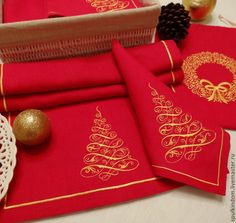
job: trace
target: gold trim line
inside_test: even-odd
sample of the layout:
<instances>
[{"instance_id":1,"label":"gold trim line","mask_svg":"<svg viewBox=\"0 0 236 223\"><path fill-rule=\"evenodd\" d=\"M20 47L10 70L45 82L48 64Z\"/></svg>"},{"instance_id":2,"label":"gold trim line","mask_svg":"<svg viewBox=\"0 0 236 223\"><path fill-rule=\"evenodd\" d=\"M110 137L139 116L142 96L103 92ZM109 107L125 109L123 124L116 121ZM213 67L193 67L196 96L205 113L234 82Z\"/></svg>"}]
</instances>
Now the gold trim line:
<instances>
[{"instance_id":1,"label":"gold trim line","mask_svg":"<svg viewBox=\"0 0 236 223\"><path fill-rule=\"evenodd\" d=\"M175 76L173 71L171 69L172 80L172 84L175 84L176 80Z\"/></svg>"},{"instance_id":2,"label":"gold trim line","mask_svg":"<svg viewBox=\"0 0 236 223\"><path fill-rule=\"evenodd\" d=\"M161 42L162 42L167 52L171 65L171 71L174 67L174 64L172 56L168 47L166 43L164 43L166 42L162 40Z\"/></svg>"},{"instance_id":3,"label":"gold trim line","mask_svg":"<svg viewBox=\"0 0 236 223\"><path fill-rule=\"evenodd\" d=\"M134 185L148 182L160 179L160 177L152 177L154 178L150 178L142 180L135 181L124 184L117 185L113 186L100 188L76 193L60 196L46 199L30 202L23 203L19 204L6 206L3 208L4 210L16 208L28 206L44 203L60 200L77 197L77 196L81 196L98 192L122 188Z\"/></svg>"},{"instance_id":4,"label":"gold trim line","mask_svg":"<svg viewBox=\"0 0 236 223\"><path fill-rule=\"evenodd\" d=\"M0 75L0 92L2 96L3 103L3 107L6 112L8 112L6 100L4 92L3 81L3 72L4 72L3 68L3 64L0 64L1 68Z\"/></svg>"},{"instance_id":5,"label":"gold trim line","mask_svg":"<svg viewBox=\"0 0 236 223\"><path fill-rule=\"evenodd\" d=\"M173 85L170 85L171 88L174 93L176 93L176 91Z\"/></svg>"},{"instance_id":6,"label":"gold trim line","mask_svg":"<svg viewBox=\"0 0 236 223\"><path fill-rule=\"evenodd\" d=\"M170 168L165 167L156 165L151 165L154 167L167 170L172 171L172 172L180 174L196 180L204 183L216 186L219 186L220 184L219 180L220 178L220 174L221 162L222 152L224 140L224 131L221 127L222 137L221 135L222 139L221 142L219 158L218 163L218 168L217 183L210 182L196 177L190 175L185 173L170 169Z\"/></svg>"},{"instance_id":7,"label":"gold trim line","mask_svg":"<svg viewBox=\"0 0 236 223\"><path fill-rule=\"evenodd\" d=\"M133 1L135 0L131 0L131 1L135 8L138 8L135 2Z\"/></svg>"}]
</instances>

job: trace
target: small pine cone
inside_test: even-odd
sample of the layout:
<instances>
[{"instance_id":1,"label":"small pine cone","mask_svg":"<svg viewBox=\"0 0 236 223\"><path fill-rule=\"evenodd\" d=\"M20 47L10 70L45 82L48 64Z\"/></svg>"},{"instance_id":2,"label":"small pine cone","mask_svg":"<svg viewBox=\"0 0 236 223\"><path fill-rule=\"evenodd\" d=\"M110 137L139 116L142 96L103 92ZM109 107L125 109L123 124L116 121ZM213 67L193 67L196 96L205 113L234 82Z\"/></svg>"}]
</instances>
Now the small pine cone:
<instances>
[{"instance_id":1,"label":"small pine cone","mask_svg":"<svg viewBox=\"0 0 236 223\"><path fill-rule=\"evenodd\" d=\"M161 8L161 13L159 17L159 22L157 26L157 31L159 35L160 39L165 40L169 39L173 39L175 42L179 42L180 40L185 38L188 33L188 31L187 31L190 26L190 21L191 19L189 15L189 12L184 9L184 6L178 3L177 4L171 3L167 4L169 5L163 6Z\"/></svg>"}]
</instances>

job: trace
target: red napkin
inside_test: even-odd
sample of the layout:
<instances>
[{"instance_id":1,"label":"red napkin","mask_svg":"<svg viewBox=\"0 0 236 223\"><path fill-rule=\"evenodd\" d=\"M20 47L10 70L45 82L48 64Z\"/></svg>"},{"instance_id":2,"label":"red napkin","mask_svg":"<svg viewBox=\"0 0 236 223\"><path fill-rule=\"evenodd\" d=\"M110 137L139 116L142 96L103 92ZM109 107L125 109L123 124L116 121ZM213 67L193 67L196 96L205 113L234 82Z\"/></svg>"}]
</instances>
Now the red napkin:
<instances>
[{"instance_id":1,"label":"red napkin","mask_svg":"<svg viewBox=\"0 0 236 223\"><path fill-rule=\"evenodd\" d=\"M188 95L189 100L198 108L206 109L205 115L213 120L221 126L231 129L236 129L235 108L236 110L236 49L235 45L236 33L236 29L201 25L192 25L190 29L188 37L180 44L180 48L183 54L184 59L185 59L182 67L185 77L183 85L180 85L175 88L177 95Z\"/></svg>"},{"instance_id":2,"label":"red napkin","mask_svg":"<svg viewBox=\"0 0 236 223\"><path fill-rule=\"evenodd\" d=\"M41 108L52 107L58 105L66 104L108 97L119 96L125 95L126 91L123 80L118 71L112 57L111 53L106 54L93 57L67 59L63 60L55 60L27 63L4 64L1 68L1 88L0 111L15 111L30 108ZM182 58L178 49L172 41L167 41L166 43L162 42L133 48L129 48L129 52L137 58L141 63L158 76L159 80L167 84L171 84L179 82L183 79L183 73L176 69L181 65ZM169 52L174 56L170 59ZM168 70L176 68L173 72Z\"/></svg>"},{"instance_id":3,"label":"red napkin","mask_svg":"<svg viewBox=\"0 0 236 223\"><path fill-rule=\"evenodd\" d=\"M142 7L141 3L137 0L114 0L110 1L96 0L70 0L69 5L67 0L48 0L46 1L48 13L48 17L69 16L79 15L93 13L98 13L110 11L114 11L132 8Z\"/></svg>"},{"instance_id":4,"label":"red napkin","mask_svg":"<svg viewBox=\"0 0 236 223\"><path fill-rule=\"evenodd\" d=\"M51 17L71 16L78 15L93 13L97 13L110 11L114 11L133 8L137 8L142 6L138 0L114 0L110 1L92 0L70 0L69 2L65 0L36 0L32 1L28 0L4 0L4 23L10 22L14 22L32 20L43 19Z\"/></svg>"},{"instance_id":5,"label":"red napkin","mask_svg":"<svg viewBox=\"0 0 236 223\"><path fill-rule=\"evenodd\" d=\"M114 43L113 49L113 53L122 74L126 82L129 94L140 124L141 133L153 167L153 169L156 175L165 177L211 192L223 195L225 193L227 169L227 162L230 145L229 136L223 129L206 120L205 115L210 115L201 112L201 108L197 109L193 108L187 95L176 96L173 91L157 80L157 78L145 69L126 52L118 43Z\"/></svg>"}]
</instances>

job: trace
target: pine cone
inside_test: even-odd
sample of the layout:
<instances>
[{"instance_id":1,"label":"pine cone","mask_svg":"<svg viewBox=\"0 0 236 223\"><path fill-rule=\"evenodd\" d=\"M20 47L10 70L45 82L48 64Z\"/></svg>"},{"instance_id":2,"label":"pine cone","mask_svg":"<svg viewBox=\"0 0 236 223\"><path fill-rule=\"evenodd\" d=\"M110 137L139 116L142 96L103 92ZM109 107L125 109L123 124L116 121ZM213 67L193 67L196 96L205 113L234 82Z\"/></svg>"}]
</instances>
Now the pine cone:
<instances>
[{"instance_id":1,"label":"pine cone","mask_svg":"<svg viewBox=\"0 0 236 223\"><path fill-rule=\"evenodd\" d=\"M161 13L159 17L159 22L157 26L157 31L159 35L160 39L165 40L169 39L173 39L175 42L179 42L180 40L185 38L188 33L188 31L187 31L190 26L190 21L191 19L189 15L189 12L184 9L184 6L178 3L177 4L171 3L167 4L169 5L163 6L161 8Z\"/></svg>"}]
</instances>

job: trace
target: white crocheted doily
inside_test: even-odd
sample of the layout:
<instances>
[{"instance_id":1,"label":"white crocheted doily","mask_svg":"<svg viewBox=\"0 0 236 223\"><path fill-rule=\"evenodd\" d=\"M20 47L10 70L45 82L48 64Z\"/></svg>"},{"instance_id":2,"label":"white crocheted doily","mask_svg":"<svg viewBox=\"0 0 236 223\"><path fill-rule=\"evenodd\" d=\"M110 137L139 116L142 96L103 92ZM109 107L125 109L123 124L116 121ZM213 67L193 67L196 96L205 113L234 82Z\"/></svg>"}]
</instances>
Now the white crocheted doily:
<instances>
[{"instance_id":1,"label":"white crocheted doily","mask_svg":"<svg viewBox=\"0 0 236 223\"><path fill-rule=\"evenodd\" d=\"M13 172L16 164L16 152L17 152L15 136L13 134L12 129L8 122L6 118L0 114L0 201L5 195L8 189L9 184L13 176Z\"/></svg>"}]
</instances>

